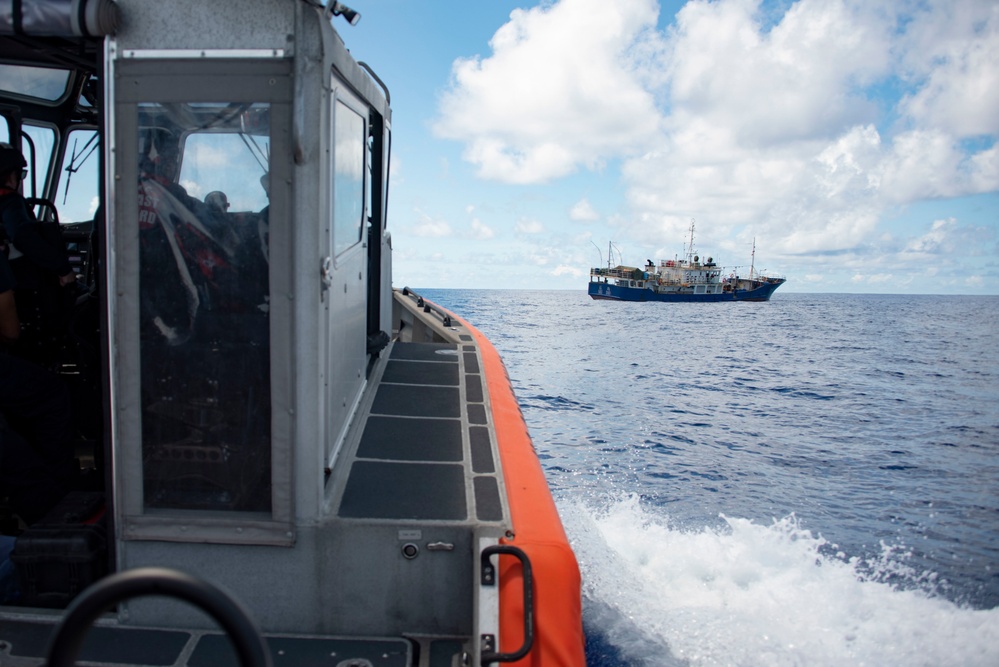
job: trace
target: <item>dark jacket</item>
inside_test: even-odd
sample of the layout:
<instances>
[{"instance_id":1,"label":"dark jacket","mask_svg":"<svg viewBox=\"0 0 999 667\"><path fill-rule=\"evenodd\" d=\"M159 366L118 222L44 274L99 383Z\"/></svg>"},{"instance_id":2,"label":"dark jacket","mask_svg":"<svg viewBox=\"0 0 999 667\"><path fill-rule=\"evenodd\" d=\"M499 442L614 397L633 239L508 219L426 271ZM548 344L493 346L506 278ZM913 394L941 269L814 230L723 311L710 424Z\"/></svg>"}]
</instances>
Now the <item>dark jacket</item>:
<instances>
[{"instance_id":1,"label":"dark jacket","mask_svg":"<svg viewBox=\"0 0 999 667\"><path fill-rule=\"evenodd\" d=\"M8 189L0 189L0 217L6 237L22 254L39 268L53 272L58 278L72 271L64 247L58 239L58 228L48 228L48 223L39 223L31 213L23 196Z\"/></svg>"}]
</instances>

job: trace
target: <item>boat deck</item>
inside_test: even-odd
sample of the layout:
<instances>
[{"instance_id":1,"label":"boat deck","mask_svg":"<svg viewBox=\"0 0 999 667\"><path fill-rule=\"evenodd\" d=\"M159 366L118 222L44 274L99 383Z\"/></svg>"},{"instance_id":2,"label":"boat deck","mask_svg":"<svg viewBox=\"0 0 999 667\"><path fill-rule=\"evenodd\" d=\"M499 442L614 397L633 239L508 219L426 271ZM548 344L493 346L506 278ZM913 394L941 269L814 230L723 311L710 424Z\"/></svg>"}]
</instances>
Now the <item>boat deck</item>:
<instances>
[{"instance_id":1,"label":"boat deck","mask_svg":"<svg viewBox=\"0 0 999 667\"><path fill-rule=\"evenodd\" d=\"M398 598L421 604L439 583L441 566L464 580L464 594L436 596L440 612L471 617L474 539L485 536L499 538L510 525L481 356L474 339L459 327L449 328L455 342L392 341L373 366L369 382L343 446L328 477L332 530L342 532L353 545L358 563L341 562L347 576L356 576L359 561L377 561L385 556L384 541L374 550L363 543L372 529L387 531L396 545L394 559L410 545L419 550L405 584L396 587ZM368 633L347 626L342 637L265 633L275 666L308 664L443 667L460 658L471 633L470 626L459 634L435 633L403 639L401 635L374 638ZM88 635L78 660L105 665L182 666L196 667L239 664L230 643L219 630L127 627L112 613L102 617ZM0 616L0 665L14 667L41 665L60 612L8 606ZM361 582L352 586L343 582L344 607L360 594L379 595Z\"/></svg>"},{"instance_id":2,"label":"boat deck","mask_svg":"<svg viewBox=\"0 0 999 667\"><path fill-rule=\"evenodd\" d=\"M89 664L164 667L183 665L190 667L235 667L240 663L227 638L221 633L179 630L107 627L92 628L84 643L77 661ZM392 640L265 635L274 667L298 667L302 665L371 665L375 667L407 667L413 664L413 646L404 639ZM55 627L54 622L49 623L4 620L4 635L17 638L16 642L0 641L0 657L3 665L13 667L36 665L45 656L49 639ZM453 656L462 651L461 642L443 640L430 643L427 667L451 667Z\"/></svg>"},{"instance_id":3,"label":"boat deck","mask_svg":"<svg viewBox=\"0 0 999 667\"><path fill-rule=\"evenodd\" d=\"M500 521L505 517L494 455L492 430L478 355L470 335L462 334L463 344L393 342L368 409L363 414L363 428L355 450L349 453L349 473L336 512L342 518L430 521Z\"/></svg>"}]
</instances>

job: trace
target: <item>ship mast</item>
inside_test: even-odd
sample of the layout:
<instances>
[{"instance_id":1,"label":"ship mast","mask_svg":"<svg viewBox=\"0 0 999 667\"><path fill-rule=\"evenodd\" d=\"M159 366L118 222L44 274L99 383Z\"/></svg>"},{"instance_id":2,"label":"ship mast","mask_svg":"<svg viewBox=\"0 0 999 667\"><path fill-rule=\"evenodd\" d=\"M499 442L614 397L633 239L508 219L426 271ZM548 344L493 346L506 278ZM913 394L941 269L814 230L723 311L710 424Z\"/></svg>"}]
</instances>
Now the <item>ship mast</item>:
<instances>
[{"instance_id":1,"label":"ship mast","mask_svg":"<svg viewBox=\"0 0 999 667\"><path fill-rule=\"evenodd\" d=\"M751 266L749 278L751 280L753 280L754 273L755 257L755 238L754 236L751 258Z\"/></svg>"},{"instance_id":2,"label":"ship mast","mask_svg":"<svg viewBox=\"0 0 999 667\"><path fill-rule=\"evenodd\" d=\"M687 249L686 256L686 260L688 264L691 264L692 262L694 251L693 241L694 237L695 219L691 218L690 226L689 231L689 245Z\"/></svg>"}]
</instances>

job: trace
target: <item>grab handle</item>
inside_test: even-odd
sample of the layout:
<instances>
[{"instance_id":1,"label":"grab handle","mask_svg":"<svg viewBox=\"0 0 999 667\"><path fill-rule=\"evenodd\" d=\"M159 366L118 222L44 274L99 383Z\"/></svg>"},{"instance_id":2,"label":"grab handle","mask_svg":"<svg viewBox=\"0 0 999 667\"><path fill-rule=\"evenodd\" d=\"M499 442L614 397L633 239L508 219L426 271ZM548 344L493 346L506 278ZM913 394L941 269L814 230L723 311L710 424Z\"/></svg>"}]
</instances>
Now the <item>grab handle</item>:
<instances>
[{"instance_id":1,"label":"grab handle","mask_svg":"<svg viewBox=\"0 0 999 667\"><path fill-rule=\"evenodd\" d=\"M480 583L484 586L495 586L498 579L496 571L490 560L490 556L497 554L505 554L515 556L522 564L522 573L524 608L524 643L518 650L508 653L497 652L498 642L492 635L483 635L481 639L482 651L480 662L483 667L494 662L513 662L526 656L533 646L534 634L534 624L533 575L530 561L526 553L519 548L511 545L494 545L484 549L481 553L481 572Z\"/></svg>"}]
</instances>

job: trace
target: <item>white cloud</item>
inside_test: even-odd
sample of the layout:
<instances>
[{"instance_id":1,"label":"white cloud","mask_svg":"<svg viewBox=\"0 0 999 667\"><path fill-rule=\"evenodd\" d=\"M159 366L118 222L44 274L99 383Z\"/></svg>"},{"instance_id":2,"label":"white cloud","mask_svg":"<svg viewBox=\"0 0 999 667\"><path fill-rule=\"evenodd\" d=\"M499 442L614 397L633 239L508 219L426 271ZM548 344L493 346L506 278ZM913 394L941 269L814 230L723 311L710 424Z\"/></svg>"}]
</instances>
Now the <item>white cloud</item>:
<instances>
[{"instance_id":1,"label":"white cloud","mask_svg":"<svg viewBox=\"0 0 999 667\"><path fill-rule=\"evenodd\" d=\"M526 10L517 8L491 39L492 55L457 60L453 66L451 85L440 101L440 117L433 128L439 136L465 141L464 158L477 166L480 177L513 183L538 183L566 175L581 167L598 168L606 159L637 152L649 135L656 132L660 114L655 107L652 93L643 86L640 62L652 52L659 37L653 30L659 10L654 0L631 0L607 3L602 0L563 0Z\"/></svg>"},{"instance_id":2,"label":"white cloud","mask_svg":"<svg viewBox=\"0 0 999 667\"><path fill-rule=\"evenodd\" d=\"M671 34L667 64L674 123L685 125L697 118L721 129L728 139L744 146L761 146L819 136L833 137L844 124L858 122L871 117L875 109L849 85L857 81L869 81L886 71L889 59L888 21L877 12L831 0L803 0L791 6L778 24L767 33L760 24L758 0L725 0L718 2L689 2L677 15L677 23Z\"/></svg>"},{"instance_id":3,"label":"white cloud","mask_svg":"<svg viewBox=\"0 0 999 667\"><path fill-rule=\"evenodd\" d=\"M421 213L417 222L413 228L413 234L420 237L440 238L453 236L452 228L445 220L433 218L425 213Z\"/></svg>"},{"instance_id":4,"label":"white cloud","mask_svg":"<svg viewBox=\"0 0 999 667\"><path fill-rule=\"evenodd\" d=\"M999 133L999 5L993 2L934 2L919 8L919 13L904 39L906 75L922 83L920 88L902 101L901 109L919 125L935 127L951 135L961 137Z\"/></svg>"},{"instance_id":5,"label":"white cloud","mask_svg":"<svg viewBox=\"0 0 999 667\"><path fill-rule=\"evenodd\" d=\"M954 197L999 189L999 147L985 143L985 149L970 152L959 140L969 132L952 130L966 121L980 131L996 131L981 118L999 124L999 85L976 97L966 91L980 88L999 75L993 52L999 53L999 8L983 9L973 1L928 3L931 9L899 20L903 6L831 0L802 0L791 5L769 31L761 24L757 0L721 0L714 2L687 2L670 32L667 77L671 105L660 136L650 140L650 150L639 158L629 159L623 167L634 222L630 233L647 244L678 237L691 216L709 223L698 227L702 236L723 238L738 228L752 228L752 234L767 238L771 251L792 255L854 248L870 239L887 207L934 197ZM920 91L945 90L945 80L960 88L961 114L930 105L938 93L918 93L897 108L904 121L895 129L868 98L885 95L880 87L910 53L929 41L937 14L948 14L948 46L917 58L922 78L911 83ZM895 32L900 23L907 32Z\"/></svg>"},{"instance_id":6,"label":"white cloud","mask_svg":"<svg viewBox=\"0 0 999 667\"><path fill-rule=\"evenodd\" d=\"M583 198L571 207L569 214L570 219L574 221L590 222L598 220L600 216L587 199Z\"/></svg>"},{"instance_id":7,"label":"white cloud","mask_svg":"<svg viewBox=\"0 0 999 667\"><path fill-rule=\"evenodd\" d=\"M539 234L544 231L544 227L541 222L534 219L522 218L515 224L515 232L522 234Z\"/></svg>"},{"instance_id":8,"label":"white cloud","mask_svg":"<svg viewBox=\"0 0 999 667\"><path fill-rule=\"evenodd\" d=\"M494 231L489 227L483 223L478 218L474 218L471 223L472 234L472 238L479 240L485 240L493 238L495 235Z\"/></svg>"},{"instance_id":9,"label":"white cloud","mask_svg":"<svg viewBox=\"0 0 999 667\"><path fill-rule=\"evenodd\" d=\"M946 220L937 220L932 225L931 231L919 237L915 238L907 243L904 252L917 254L924 256L935 254L944 249L947 241L948 233L956 228L957 222L955 219L951 218Z\"/></svg>"},{"instance_id":10,"label":"white cloud","mask_svg":"<svg viewBox=\"0 0 999 667\"><path fill-rule=\"evenodd\" d=\"M880 274L873 274L866 277L866 281L870 284L881 284L888 283L892 282L894 278L892 274L886 274L882 273Z\"/></svg>"},{"instance_id":11,"label":"white cloud","mask_svg":"<svg viewBox=\"0 0 999 667\"><path fill-rule=\"evenodd\" d=\"M560 265L550 272L550 275L555 276L560 276L567 275L576 278L582 277L588 275L588 272L579 268L566 265Z\"/></svg>"}]
</instances>

